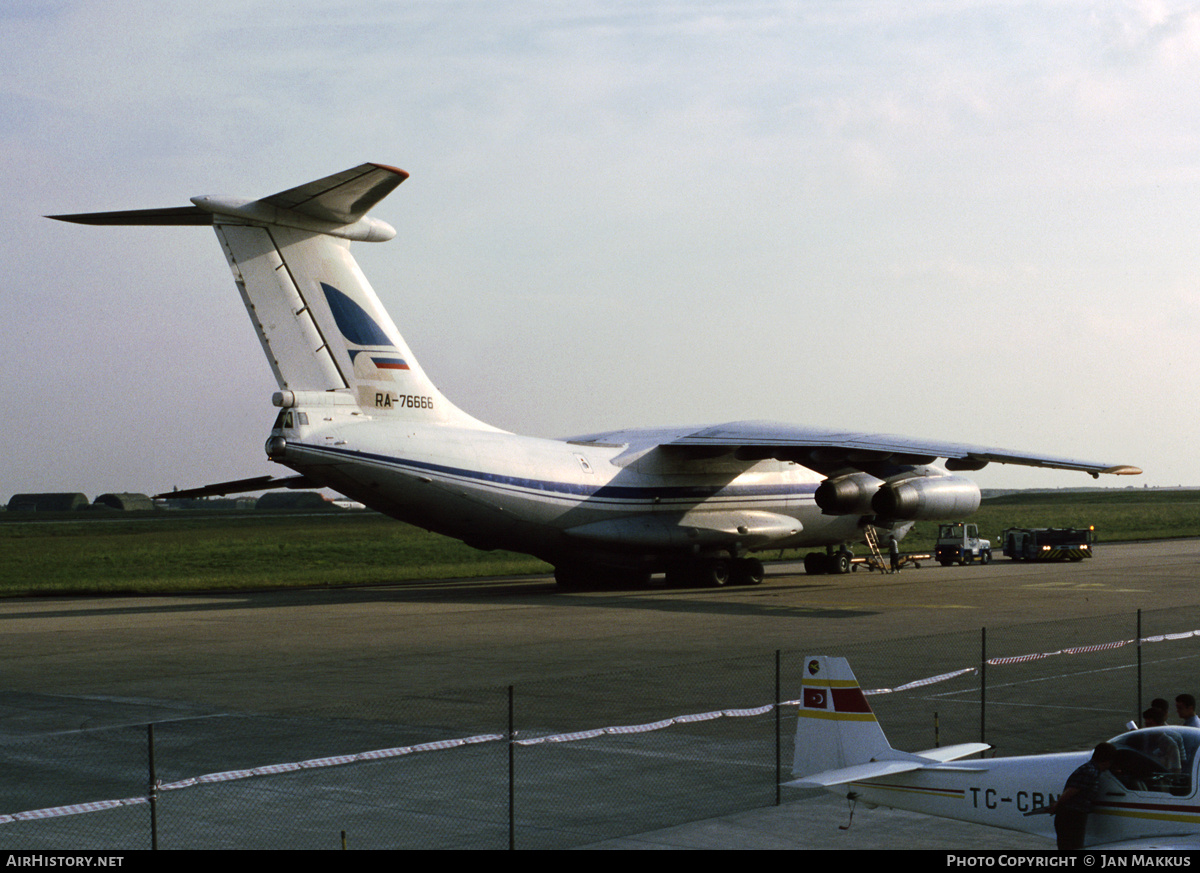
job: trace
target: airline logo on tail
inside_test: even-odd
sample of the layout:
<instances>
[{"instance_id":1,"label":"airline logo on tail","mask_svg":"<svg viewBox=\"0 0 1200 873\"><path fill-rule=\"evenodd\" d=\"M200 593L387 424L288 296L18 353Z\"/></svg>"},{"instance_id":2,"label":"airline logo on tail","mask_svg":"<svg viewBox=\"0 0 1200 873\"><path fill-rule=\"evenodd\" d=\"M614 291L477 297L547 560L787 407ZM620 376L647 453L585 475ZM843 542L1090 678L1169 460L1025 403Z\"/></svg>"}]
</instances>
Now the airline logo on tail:
<instances>
[{"instance_id":1,"label":"airline logo on tail","mask_svg":"<svg viewBox=\"0 0 1200 873\"><path fill-rule=\"evenodd\" d=\"M338 329L348 343L365 348L347 348L347 352L355 366L356 377L370 379L391 378L391 373L411 370L408 362L397 354L398 350L382 328L362 307L349 296L330 284L321 281L320 285ZM359 355L373 366L375 372L360 369Z\"/></svg>"},{"instance_id":2,"label":"airline logo on tail","mask_svg":"<svg viewBox=\"0 0 1200 873\"><path fill-rule=\"evenodd\" d=\"M348 342L364 346L383 346L395 348L394 344L375 320L356 302L352 298L331 285L321 281L320 284L338 328Z\"/></svg>"},{"instance_id":3,"label":"airline logo on tail","mask_svg":"<svg viewBox=\"0 0 1200 873\"><path fill-rule=\"evenodd\" d=\"M806 664L799 715L803 718L830 719L840 721L859 721L876 722L875 717L857 681L849 669L839 670L839 659L813 658ZM843 659L840 664L846 663Z\"/></svg>"}]
</instances>

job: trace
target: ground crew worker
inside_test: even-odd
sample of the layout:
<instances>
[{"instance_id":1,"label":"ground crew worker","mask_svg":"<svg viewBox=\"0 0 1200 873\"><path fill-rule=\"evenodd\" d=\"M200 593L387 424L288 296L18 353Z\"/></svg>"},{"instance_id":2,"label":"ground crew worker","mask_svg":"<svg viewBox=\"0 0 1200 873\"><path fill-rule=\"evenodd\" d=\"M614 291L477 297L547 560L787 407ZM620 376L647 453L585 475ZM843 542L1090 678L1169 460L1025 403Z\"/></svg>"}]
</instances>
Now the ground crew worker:
<instances>
[{"instance_id":1,"label":"ground crew worker","mask_svg":"<svg viewBox=\"0 0 1200 873\"><path fill-rule=\"evenodd\" d=\"M1101 778L1112 766L1116 758L1116 747L1106 742L1096 746L1090 760L1079 767L1070 775L1062 792L1056 801L1049 806L1048 812L1053 816L1059 850L1070 850L1083 848L1087 817L1098 798Z\"/></svg>"}]
</instances>

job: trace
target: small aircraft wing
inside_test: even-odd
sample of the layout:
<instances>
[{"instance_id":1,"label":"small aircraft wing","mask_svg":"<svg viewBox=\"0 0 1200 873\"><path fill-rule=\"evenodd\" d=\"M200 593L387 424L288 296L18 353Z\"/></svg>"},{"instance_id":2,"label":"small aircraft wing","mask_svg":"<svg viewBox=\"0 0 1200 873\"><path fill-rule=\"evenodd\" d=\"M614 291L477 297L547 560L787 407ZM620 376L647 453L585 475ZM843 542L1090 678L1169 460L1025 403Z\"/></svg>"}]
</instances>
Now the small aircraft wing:
<instances>
[{"instance_id":1,"label":"small aircraft wing","mask_svg":"<svg viewBox=\"0 0 1200 873\"><path fill-rule=\"evenodd\" d=\"M949 470L979 470L990 462L1083 471L1097 478L1099 474L1136 475L1143 471L1133 466L1018 452L998 448L911 438L901 436L808 428L773 422L745 421L707 427L663 443L661 447L668 451L694 452L701 456L714 456L731 451L742 460L773 458L794 461L819 471L883 462L910 464L932 463L943 457Z\"/></svg>"}]
</instances>

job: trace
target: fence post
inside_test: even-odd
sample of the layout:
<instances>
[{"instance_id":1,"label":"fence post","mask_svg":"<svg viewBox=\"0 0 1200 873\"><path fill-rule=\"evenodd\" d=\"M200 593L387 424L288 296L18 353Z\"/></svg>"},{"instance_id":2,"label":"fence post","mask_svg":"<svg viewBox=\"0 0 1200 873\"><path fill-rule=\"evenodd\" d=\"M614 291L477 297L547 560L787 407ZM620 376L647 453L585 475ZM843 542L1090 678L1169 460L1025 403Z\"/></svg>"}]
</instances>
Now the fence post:
<instances>
[{"instance_id":1,"label":"fence post","mask_svg":"<svg viewBox=\"0 0 1200 873\"><path fill-rule=\"evenodd\" d=\"M158 846L157 819L157 784L155 758L154 727L151 722L147 727L148 756L149 797L151 824L151 830L152 850L157 850Z\"/></svg>"},{"instance_id":2,"label":"fence post","mask_svg":"<svg viewBox=\"0 0 1200 873\"><path fill-rule=\"evenodd\" d=\"M781 805L781 674L781 653L778 648L775 653L775 806Z\"/></svg>"},{"instance_id":3,"label":"fence post","mask_svg":"<svg viewBox=\"0 0 1200 873\"><path fill-rule=\"evenodd\" d=\"M510 850L515 849L515 814L514 810L515 792L514 753L516 737L514 723L514 686L510 685L508 689L508 802L509 826L508 841Z\"/></svg>"},{"instance_id":4,"label":"fence post","mask_svg":"<svg viewBox=\"0 0 1200 873\"><path fill-rule=\"evenodd\" d=\"M986 677L987 657L986 626L981 629L981 640L980 695L980 743L986 742L986 692L987 686Z\"/></svg>"},{"instance_id":5,"label":"fence post","mask_svg":"<svg viewBox=\"0 0 1200 873\"><path fill-rule=\"evenodd\" d=\"M1143 682L1142 639L1143 635L1142 626L1142 611L1139 607L1137 611L1136 629L1137 637L1137 705L1135 711L1135 723L1144 727L1141 720L1143 696Z\"/></svg>"}]
</instances>

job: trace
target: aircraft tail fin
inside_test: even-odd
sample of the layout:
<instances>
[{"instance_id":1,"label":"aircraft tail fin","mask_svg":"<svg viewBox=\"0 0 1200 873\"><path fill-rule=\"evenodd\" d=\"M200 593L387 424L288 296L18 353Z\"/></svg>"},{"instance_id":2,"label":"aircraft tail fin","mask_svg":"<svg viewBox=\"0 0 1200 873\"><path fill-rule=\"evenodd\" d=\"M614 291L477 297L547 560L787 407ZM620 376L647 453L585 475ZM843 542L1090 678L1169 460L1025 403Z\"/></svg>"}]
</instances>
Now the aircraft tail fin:
<instances>
[{"instance_id":1,"label":"aircraft tail fin","mask_svg":"<svg viewBox=\"0 0 1200 873\"><path fill-rule=\"evenodd\" d=\"M990 746L984 743L966 743L913 753L896 750L890 746L846 659L811 655L805 661L801 703L796 733L793 773L797 778L784 785L797 788L830 787L924 769L988 750Z\"/></svg>"},{"instance_id":2,"label":"aircraft tail fin","mask_svg":"<svg viewBox=\"0 0 1200 873\"><path fill-rule=\"evenodd\" d=\"M351 241L387 241L397 234L391 226L366 213L407 178L406 171L370 162L258 200L203 196L192 198L192 207L51 216L60 220L89 224L211 225L216 232L247 310L281 390L276 402L283 406L303 405L305 396L322 403L353 404L376 415L491 429L456 408L438 391L416 360L349 251ZM327 391L343 396L323 401L313 395Z\"/></svg>"},{"instance_id":3,"label":"aircraft tail fin","mask_svg":"<svg viewBox=\"0 0 1200 873\"><path fill-rule=\"evenodd\" d=\"M802 777L869 764L881 756L904 756L891 748L846 659L823 656L805 657L801 705L799 710L795 742L793 775Z\"/></svg>"}]
</instances>

